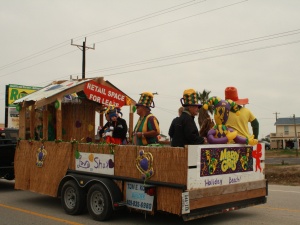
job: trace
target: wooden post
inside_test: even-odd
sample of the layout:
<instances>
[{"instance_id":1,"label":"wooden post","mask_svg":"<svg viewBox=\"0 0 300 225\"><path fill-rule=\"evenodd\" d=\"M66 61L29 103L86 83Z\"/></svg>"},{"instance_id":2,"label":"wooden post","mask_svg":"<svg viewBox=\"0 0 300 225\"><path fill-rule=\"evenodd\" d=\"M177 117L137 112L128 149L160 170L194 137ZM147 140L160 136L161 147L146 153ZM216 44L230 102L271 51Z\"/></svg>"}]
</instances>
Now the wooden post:
<instances>
[{"instance_id":1,"label":"wooden post","mask_svg":"<svg viewBox=\"0 0 300 225\"><path fill-rule=\"evenodd\" d=\"M129 139L130 143L132 141L133 131L133 124L134 118L133 105L130 105L129 121Z\"/></svg>"},{"instance_id":2,"label":"wooden post","mask_svg":"<svg viewBox=\"0 0 300 225\"><path fill-rule=\"evenodd\" d=\"M104 121L103 117L104 113L102 115L101 113L99 114L100 120L100 126L103 127L104 125Z\"/></svg>"},{"instance_id":3,"label":"wooden post","mask_svg":"<svg viewBox=\"0 0 300 225\"><path fill-rule=\"evenodd\" d=\"M57 99L59 107L57 108L56 109L56 140L62 140L62 112L61 99Z\"/></svg>"},{"instance_id":4,"label":"wooden post","mask_svg":"<svg viewBox=\"0 0 300 225\"><path fill-rule=\"evenodd\" d=\"M30 137L31 139L35 139L35 124L36 126L35 122L36 124L35 111L34 106L29 106L30 114Z\"/></svg>"},{"instance_id":5,"label":"wooden post","mask_svg":"<svg viewBox=\"0 0 300 225\"><path fill-rule=\"evenodd\" d=\"M22 106L20 111L19 114L19 138L24 139L26 138L26 107Z\"/></svg>"},{"instance_id":6,"label":"wooden post","mask_svg":"<svg viewBox=\"0 0 300 225\"><path fill-rule=\"evenodd\" d=\"M48 114L49 114L48 110L48 106L46 105L44 106L43 107L43 137L41 137L45 140L48 140Z\"/></svg>"}]
</instances>

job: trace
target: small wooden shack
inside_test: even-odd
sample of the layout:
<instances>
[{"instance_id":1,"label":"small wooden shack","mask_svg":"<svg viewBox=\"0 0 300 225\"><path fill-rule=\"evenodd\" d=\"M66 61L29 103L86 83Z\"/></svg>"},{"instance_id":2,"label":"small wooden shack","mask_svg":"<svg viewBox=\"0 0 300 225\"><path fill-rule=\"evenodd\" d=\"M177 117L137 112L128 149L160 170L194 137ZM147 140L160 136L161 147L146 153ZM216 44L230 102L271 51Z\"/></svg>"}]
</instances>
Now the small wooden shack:
<instances>
[{"instance_id":1,"label":"small wooden shack","mask_svg":"<svg viewBox=\"0 0 300 225\"><path fill-rule=\"evenodd\" d=\"M59 140L63 141L78 140L82 142L95 142L95 131L98 125L102 126L104 122L103 115L100 114L100 124L94 124L96 123L95 114L101 112L109 105L114 105L118 107L129 106L130 108L129 125L129 135L132 134L133 126L133 112L131 107L135 105L135 101L128 96L110 82L105 80L101 77L96 78L56 81L49 85L29 95L15 101L14 104L16 104L20 114L19 131L19 137L22 139L41 140L50 141Z\"/></svg>"}]
</instances>

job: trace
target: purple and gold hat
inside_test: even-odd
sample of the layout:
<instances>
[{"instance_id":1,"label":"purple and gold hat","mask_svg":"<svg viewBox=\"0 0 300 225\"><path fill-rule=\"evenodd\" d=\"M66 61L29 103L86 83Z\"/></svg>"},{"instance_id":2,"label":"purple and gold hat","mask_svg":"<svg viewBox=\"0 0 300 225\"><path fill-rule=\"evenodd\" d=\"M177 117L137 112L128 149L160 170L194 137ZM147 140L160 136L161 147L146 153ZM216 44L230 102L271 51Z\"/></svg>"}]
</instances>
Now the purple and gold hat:
<instances>
[{"instance_id":1,"label":"purple and gold hat","mask_svg":"<svg viewBox=\"0 0 300 225\"><path fill-rule=\"evenodd\" d=\"M153 99L153 94L149 92L144 92L140 94L142 95L141 96L137 104L135 105L138 106L144 106L150 108L150 107L152 108L156 107L155 106Z\"/></svg>"},{"instance_id":2,"label":"purple and gold hat","mask_svg":"<svg viewBox=\"0 0 300 225\"><path fill-rule=\"evenodd\" d=\"M182 106L186 107L187 106L198 106L198 108L199 108L203 105L199 104L199 96L194 89L188 89L183 92L183 98L180 99Z\"/></svg>"}]
</instances>

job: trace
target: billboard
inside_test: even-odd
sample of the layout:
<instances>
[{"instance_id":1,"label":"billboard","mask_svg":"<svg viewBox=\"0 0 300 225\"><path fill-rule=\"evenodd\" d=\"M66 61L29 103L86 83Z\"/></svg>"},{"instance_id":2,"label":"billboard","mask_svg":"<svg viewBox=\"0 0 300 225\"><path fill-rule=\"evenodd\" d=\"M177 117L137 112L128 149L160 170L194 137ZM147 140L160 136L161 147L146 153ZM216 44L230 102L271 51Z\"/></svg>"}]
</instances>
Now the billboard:
<instances>
[{"instance_id":1,"label":"billboard","mask_svg":"<svg viewBox=\"0 0 300 225\"><path fill-rule=\"evenodd\" d=\"M5 127L10 128L19 128L19 113L16 109L16 105L13 104L14 101L34 92L40 89L41 89L41 87L31 86L18 85L14 84L8 84L10 85L6 85L6 89L5 110Z\"/></svg>"}]
</instances>

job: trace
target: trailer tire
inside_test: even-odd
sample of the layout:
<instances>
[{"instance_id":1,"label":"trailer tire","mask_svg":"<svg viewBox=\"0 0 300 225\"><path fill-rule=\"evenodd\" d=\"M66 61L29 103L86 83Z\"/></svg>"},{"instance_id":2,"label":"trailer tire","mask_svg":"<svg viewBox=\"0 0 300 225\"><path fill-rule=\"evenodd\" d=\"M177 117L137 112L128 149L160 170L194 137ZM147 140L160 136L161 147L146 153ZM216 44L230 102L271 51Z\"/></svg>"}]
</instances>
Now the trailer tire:
<instances>
[{"instance_id":1,"label":"trailer tire","mask_svg":"<svg viewBox=\"0 0 300 225\"><path fill-rule=\"evenodd\" d=\"M82 213L85 208L86 204L86 201L84 192L77 184L74 180L70 180L66 182L65 182L62 188L61 193L61 203L66 213L70 215L76 215Z\"/></svg>"},{"instance_id":2,"label":"trailer tire","mask_svg":"<svg viewBox=\"0 0 300 225\"><path fill-rule=\"evenodd\" d=\"M112 203L112 201L108 192L104 186L100 184L95 184L89 189L87 197L87 206L89 214L91 215L94 220L103 221L109 219L113 212Z\"/></svg>"}]
</instances>

